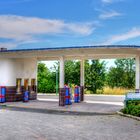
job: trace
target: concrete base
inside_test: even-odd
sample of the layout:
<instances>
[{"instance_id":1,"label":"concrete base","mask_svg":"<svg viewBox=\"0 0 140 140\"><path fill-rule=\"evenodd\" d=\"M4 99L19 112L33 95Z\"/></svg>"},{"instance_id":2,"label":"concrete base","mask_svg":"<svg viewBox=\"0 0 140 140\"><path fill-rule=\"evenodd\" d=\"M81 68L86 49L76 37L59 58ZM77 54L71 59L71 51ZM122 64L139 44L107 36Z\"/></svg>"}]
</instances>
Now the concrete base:
<instances>
[{"instance_id":1,"label":"concrete base","mask_svg":"<svg viewBox=\"0 0 140 140\"><path fill-rule=\"evenodd\" d=\"M29 100L36 100L37 98L37 93L33 92L35 93L29 93Z\"/></svg>"},{"instance_id":2,"label":"concrete base","mask_svg":"<svg viewBox=\"0 0 140 140\"><path fill-rule=\"evenodd\" d=\"M12 102L16 101L16 87L14 86L8 86L10 87L6 87L6 102Z\"/></svg>"},{"instance_id":3,"label":"concrete base","mask_svg":"<svg viewBox=\"0 0 140 140\"><path fill-rule=\"evenodd\" d=\"M81 101L84 101L84 86L80 86L80 97Z\"/></svg>"},{"instance_id":4,"label":"concrete base","mask_svg":"<svg viewBox=\"0 0 140 140\"><path fill-rule=\"evenodd\" d=\"M16 91L16 86L11 86L13 87L6 87L6 102L10 102L21 101L23 100L23 95L24 91L25 91L23 87L21 87L21 93L17 94ZM35 90L34 92L30 91L29 92L29 100L36 100L37 98L37 93ZM30 87L29 89L31 89Z\"/></svg>"},{"instance_id":5,"label":"concrete base","mask_svg":"<svg viewBox=\"0 0 140 140\"><path fill-rule=\"evenodd\" d=\"M65 88L60 88L59 91L59 106L65 106Z\"/></svg>"},{"instance_id":6,"label":"concrete base","mask_svg":"<svg viewBox=\"0 0 140 140\"><path fill-rule=\"evenodd\" d=\"M135 93L140 93L140 89L135 89Z\"/></svg>"}]
</instances>

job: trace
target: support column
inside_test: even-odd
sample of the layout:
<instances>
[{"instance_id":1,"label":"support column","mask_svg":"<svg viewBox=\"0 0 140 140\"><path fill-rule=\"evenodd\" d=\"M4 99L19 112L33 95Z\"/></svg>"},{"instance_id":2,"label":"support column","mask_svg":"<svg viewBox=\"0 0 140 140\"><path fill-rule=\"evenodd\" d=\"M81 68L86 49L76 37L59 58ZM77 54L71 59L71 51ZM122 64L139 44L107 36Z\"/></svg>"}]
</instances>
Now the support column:
<instances>
[{"instance_id":1,"label":"support column","mask_svg":"<svg viewBox=\"0 0 140 140\"><path fill-rule=\"evenodd\" d=\"M84 80L85 82L84 75L84 60L81 60L80 65L80 92L81 98L80 96L82 102L83 100L84 102Z\"/></svg>"},{"instance_id":2,"label":"support column","mask_svg":"<svg viewBox=\"0 0 140 140\"><path fill-rule=\"evenodd\" d=\"M65 94L64 81L64 58L62 57L60 57L60 69L59 80L60 78L59 83L59 106L64 106L65 104Z\"/></svg>"},{"instance_id":3,"label":"support column","mask_svg":"<svg viewBox=\"0 0 140 140\"><path fill-rule=\"evenodd\" d=\"M135 79L136 92L139 92L140 88L140 56L136 56L135 61L136 68Z\"/></svg>"}]
</instances>

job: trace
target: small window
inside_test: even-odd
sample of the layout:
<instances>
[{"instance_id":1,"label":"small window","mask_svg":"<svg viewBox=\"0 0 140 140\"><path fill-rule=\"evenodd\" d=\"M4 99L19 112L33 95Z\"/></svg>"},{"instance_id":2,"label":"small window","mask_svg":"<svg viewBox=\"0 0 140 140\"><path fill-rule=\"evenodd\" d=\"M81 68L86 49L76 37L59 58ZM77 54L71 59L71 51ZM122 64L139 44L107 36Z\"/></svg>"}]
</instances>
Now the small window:
<instances>
[{"instance_id":1,"label":"small window","mask_svg":"<svg viewBox=\"0 0 140 140\"><path fill-rule=\"evenodd\" d=\"M17 94L21 93L21 83L22 79L18 78L17 80L16 78L16 90Z\"/></svg>"},{"instance_id":2,"label":"small window","mask_svg":"<svg viewBox=\"0 0 140 140\"><path fill-rule=\"evenodd\" d=\"M31 79L31 91L36 91L36 80L35 79Z\"/></svg>"},{"instance_id":3,"label":"small window","mask_svg":"<svg viewBox=\"0 0 140 140\"><path fill-rule=\"evenodd\" d=\"M29 83L29 79L24 79L24 88L27 92L29 90L29 86L28 88Z\"/></svg>"}]
</instances>

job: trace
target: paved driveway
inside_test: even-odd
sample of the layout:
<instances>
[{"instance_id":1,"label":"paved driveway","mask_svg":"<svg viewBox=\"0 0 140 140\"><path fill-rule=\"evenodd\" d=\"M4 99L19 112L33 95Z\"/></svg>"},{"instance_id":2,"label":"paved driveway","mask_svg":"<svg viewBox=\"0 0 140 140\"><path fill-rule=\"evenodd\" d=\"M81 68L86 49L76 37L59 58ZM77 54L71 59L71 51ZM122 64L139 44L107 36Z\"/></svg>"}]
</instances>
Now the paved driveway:
<instances>
[{"instance_id":1,"label":"paved driveway","mask_svg":"<svg viewBox=\"0 0 140 140\"><path fill-rule=\"evenodd\" d=\"M110 116L104 115L85 116L61 115L48 114L40 113L36 113L20 111L16 111L0 110L0 139L3 140L139 140L140 138L140 122L135 120L123 117L116 115L108 115Z\"/></svg>"},{"instance_id":2,"label":"paved driveway","mask_svg":"<svg viewBox=\"0 0 140 140\"><path fill-rule=\"evenodd\" d=\"M22 110L24 109L36 112L45 112L47 113L51 111L55 112L59 112L63 113L65 110L65 112L69 112L74 114L76 111L76 113L89 114L115 114L117 110L118 111L123 108L123 100L124 96L110 96L99 95L85 96L85 100L84 102L76 103L71 104L73 105L62 107L58 106L58 96L54 95L38 95L38 100L40 101L31 101L27 103L20 102L16 102L6 103L4 104L10 107L17 108L22 108Z\"/></svg>"},{"instance_id":3,"label":"paved driveway","mask_svg":"<svg viewBox=\"0 0 140 140\"><path fill-rule=\"evenodd\" d=\"M20 109L25 110L31 111L34 112L42 112L47 113L51 112L60 113L66 112L73 114L79 114L83 115L86 114L92 115L97 114L115 114L117 110L118 111L124 107L121 105L101 104L103 103L88 103L84 102L76 103L72 103L72 105L69 105L62 107L58 105L58 101L40 101L36 100L34 101L30 101L26 103L20 102L9 102L2 104L7 106L7 109L14 110Z\"/></svg>"}]
</instances>

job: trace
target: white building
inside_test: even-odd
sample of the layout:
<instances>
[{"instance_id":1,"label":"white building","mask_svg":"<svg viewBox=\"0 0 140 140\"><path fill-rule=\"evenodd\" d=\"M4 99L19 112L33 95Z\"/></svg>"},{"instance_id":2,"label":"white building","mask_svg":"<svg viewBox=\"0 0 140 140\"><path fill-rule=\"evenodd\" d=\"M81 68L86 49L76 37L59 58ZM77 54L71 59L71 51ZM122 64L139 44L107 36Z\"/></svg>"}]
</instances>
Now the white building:
<instances>
[{"instance_id":1,"label":"white building","mask_svg":"<svg viewBox=\"0 0 140 140\"><path fill-rule=\"evenodd\" d=\"M63 105L63 101L64 97L63 96L65 91L64 88L64 61L67 60L72 60L76 59L81 60L81 77L80 75L81 97L83 101L84 81L84 60L89 59L103 59L124 58L132 58L132 57L136 58L136 90L140 90L140 46L117 45L112 45L114 46L83 46L79 47L53 48L30 49L18 50L7 50L1 49L0 54L0 86L5 86L6 88L6 100L8 101L12 101L21 100L22 98L23 93L26 89L30 91L30 99L36 99L37 87L37 62L41 60L59 60L60 64L60 71L59 92L59 105Z\"/></svg>"}]
</instances>

